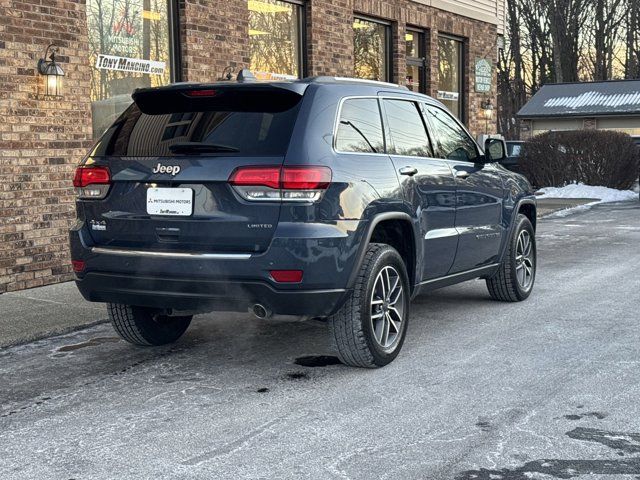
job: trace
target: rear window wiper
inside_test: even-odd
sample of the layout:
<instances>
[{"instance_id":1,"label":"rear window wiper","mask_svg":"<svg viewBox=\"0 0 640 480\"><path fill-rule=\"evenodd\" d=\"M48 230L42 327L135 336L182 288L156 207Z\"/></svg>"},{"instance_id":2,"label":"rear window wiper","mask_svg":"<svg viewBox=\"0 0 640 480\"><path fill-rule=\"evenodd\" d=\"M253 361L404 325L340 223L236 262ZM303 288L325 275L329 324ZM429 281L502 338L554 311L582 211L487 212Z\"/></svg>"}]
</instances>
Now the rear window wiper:
<instances>
[{"instance_id":1,"label":"rear window wiper","mask_svg":"<svg viewBox=\"0 0 640 480\"><path fill-rule=\"evenodd\" d=\"M224 145L198 142L182 142L180 143L176 143L169 146L169 150L173 153L238 153L240 150L234 147Z\"/></svg>"}]
</instances>

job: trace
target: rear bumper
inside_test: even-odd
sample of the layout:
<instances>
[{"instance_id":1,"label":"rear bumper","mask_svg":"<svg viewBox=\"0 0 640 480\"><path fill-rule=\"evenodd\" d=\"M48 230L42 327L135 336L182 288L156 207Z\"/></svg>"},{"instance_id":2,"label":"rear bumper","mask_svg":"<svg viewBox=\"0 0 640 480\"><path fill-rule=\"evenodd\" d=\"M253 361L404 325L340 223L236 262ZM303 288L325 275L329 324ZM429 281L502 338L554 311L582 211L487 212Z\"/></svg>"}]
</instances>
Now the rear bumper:
<instances>
[{"instance_id":1,"label":"rear bumper","mask_svg":"<svg viewBox=\"0 0 640 480\"><path fill-rule=\"evenodd\" d=\"M281 224L267 251L261 253L191 252L93 245L84 222L79 221L70 232L71 258L85 262L85 270L77 274L77 285L84 298L90 301L198 311L245 311L258 302L275 314L317 317L329 316L340 308L349 290L349 277L357 259L359 222L346 222L334 224ZM303 280L299 283L277 283L268 272L275 269L303 269Z\"/></svg>"},{"instance_id":2,"label":"rear bumper","mask_svg":"<svg viewBox=\"0 0 640 480\"><path fill-rule=\"evenodd\" d=\"M319 290L278 290L263 282L242 282L223 280L215 280L129 275L99 272L90 272L75 281L84 299L95 302L109 302L151 307L195 311L246 311L258 302L276 314L317 317L325 317L331 315L340 305L346 293L345 289Z\"/></svg>"}]
</instances>

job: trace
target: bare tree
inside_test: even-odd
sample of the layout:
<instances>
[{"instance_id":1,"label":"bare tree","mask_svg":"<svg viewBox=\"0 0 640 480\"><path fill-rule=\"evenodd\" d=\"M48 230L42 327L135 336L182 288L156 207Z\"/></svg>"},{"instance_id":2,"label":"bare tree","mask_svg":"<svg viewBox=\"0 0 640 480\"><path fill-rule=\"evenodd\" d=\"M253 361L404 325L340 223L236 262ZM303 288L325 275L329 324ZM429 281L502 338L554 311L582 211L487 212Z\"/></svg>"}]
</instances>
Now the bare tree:
<instances>
[{"instance_id":1,"label":"bare tree","mask_svg":"<svg viewBox=\"0 0 640 480\"><path fill-rule=\"evenodd\" d=\"M549 22L552 47L552 52L554 79L557 83L566 82L574 82L579 80L579 62L581 53L580 48L581 33L588 18L590 2L595 0L541 0L544 10Z\"/></svg>"},{"instance_id":2,"label":"bare tree","mask_svg":"<svg viewBox=\"0 0 640 480\"><path fill-rule=\"evenodd\" d=\"M615 49L623 42L620 36L622 24L628 17L626 10L628 6L621 0L594 0L593 13L591 17L590 28L586 29L592 31L593 47L593 72L592 79L601 81L611 79L614 75Z\"/></svg>"},{"instance_id":3,"label":"bare tree","mask_svg":"<svg viewBox=\"0 0 640 480\"><path fill-rule=\"evenodd\" d=\"M498 130L509 139L517 139L520 135L519 126L514 117L526 100L525 82L523 78L524 70L523 52L521 38L521 24L519 16L519 4L517 0L507 2L507 29L509 33L504 49L500 53L498 61L498 71L497 75L498 85Z\"/></svg>"},{"instance_id":4,"label":"bare tree","mask_svg":"<svg viewBox=\"0 0 640 480\"><path fill-rule=\"evenodd\" d=\"M640 78L640 0L627 0L626 19L626 23L625 27L626 31L625 62L624 74L626 79L633 79Z\"/></svg>"}]
</instances>

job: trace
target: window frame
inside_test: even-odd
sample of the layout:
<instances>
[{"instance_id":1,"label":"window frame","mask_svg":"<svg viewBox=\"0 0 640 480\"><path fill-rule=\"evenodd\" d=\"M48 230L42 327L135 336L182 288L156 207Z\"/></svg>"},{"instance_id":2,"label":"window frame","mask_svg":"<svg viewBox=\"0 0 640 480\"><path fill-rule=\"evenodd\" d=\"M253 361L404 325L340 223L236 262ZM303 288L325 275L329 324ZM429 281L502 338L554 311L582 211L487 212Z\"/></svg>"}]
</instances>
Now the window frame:
<instances>
[{"instance_id":1,"label":"window frame","mask_svg":"<svg viewBox=\"0 0 640 480\"><path fill-rule=\"evenodd\" d=\"M308 72L307 49L308 44L307 39L307 10L305 0L276 0L280 2L293 5L298 10L297 33L299 49L297 57L298 57L298 78L302 79L306 77ZM251 58L251 53L249 50L249 58ZM248 30L247 32L247 38L249 41ZM180 0L171 0L175 2ZM247 12L248 10L248 2L247 4Z\"/></svg>"},{"instance_id":2,"label":"window frame","mask_svg":"<svg viewBox=\"0 0 640 480\"><path fill-rule=\"evenodd\" d=\"M289 3L297 6L298 10L298 38L299 50L298 54L299 78L301 79L307 77L307 20L307 11L306 2L303 0L279 0L285 3Z\"/></svg>"},{"instance_id":3,"label":"window frame","mask_svg":"<svg viewBox=\"0 0 640 480\"><path fill-rule=\"evenodd\" d=\"M478 163L478 159L483 155L483 153L480 147L468 130L464 123L453 115L446 109L438 105L423 101L424 115L425 120L429 126L430 126L434 136L433 141L434 147L434 155L436 155L438 159L449 161L469 163L474 165ZM476 158L474 161L464 160L457 160L444 157L441 151L441 147L436 134L434 133L437 131L432 122L428 113L428 107L438 109L451 118L462 130L474 146L476 153Z\"/></svg>"},{"instance_id":4,"label":"window frame","mask_svg":"<svg viewBox=\"0 0 640 480\"><path fill-rule=\"evenodd\" d=\"M445 33L438 32L438 40L441 38L458 42L460 47L459 62L458 67L460 72L459 79L459 107L460 111L459 120L464 124L467 120L467 107L466 103L467 97L466 88L467 82L467 78L465 66L466 64L466 44L467 40L465 38ZM438 48L438 90L440 87L439 69L440 61L440 48Z\"/></svg>"},{"instance_id":5,"label":"window frame","mask_svg":"<svg viewBox=\"0 0 640 480\"><path fill-rule=\"evenodd\" d=\"M393 83L393 45L392 22L378 18L369 16L365 14L354 13L352 19L352 32L353 30L353 24L358 20L384 26L385 30L385 39L384 43L385 51L385 78L379 81ZM353 61L354 75L355 77L355 67L356 61L354 52ZM352 40L353 44L355 41L355 31Z\"/></svg>"},{"instance_id":6,"label":"window frame","mask_svg":"<svg viewBox=\"0 0 640 480\"><path fill-rule=\"evenodd\" d=\"M169 84L183 81L182 64L182 45L180 39L180 13L179 0L168 0L169 44L169 53L171 69Z\"/></svg>"}]
</instances>

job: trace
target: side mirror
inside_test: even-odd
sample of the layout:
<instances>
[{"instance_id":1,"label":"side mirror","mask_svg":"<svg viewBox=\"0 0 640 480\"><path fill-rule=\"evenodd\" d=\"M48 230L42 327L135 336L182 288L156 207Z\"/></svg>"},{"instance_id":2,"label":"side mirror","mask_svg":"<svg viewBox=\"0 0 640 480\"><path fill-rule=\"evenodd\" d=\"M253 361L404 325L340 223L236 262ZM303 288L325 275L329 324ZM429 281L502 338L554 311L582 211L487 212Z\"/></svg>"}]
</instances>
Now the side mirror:
<instances>
[{"instance_id":1,"label":"side mirror","mask_svg":"<svg viewBox=\"0 0 640 480\"><path fill-rule=\"evenodd\" d=\"M506 143L503 139L495 138L490 138L485 141L484 149L485 155L485 163L491 163L500 162L504 160L507 156L507 150Z\"/></svg>"}]
</instances>

